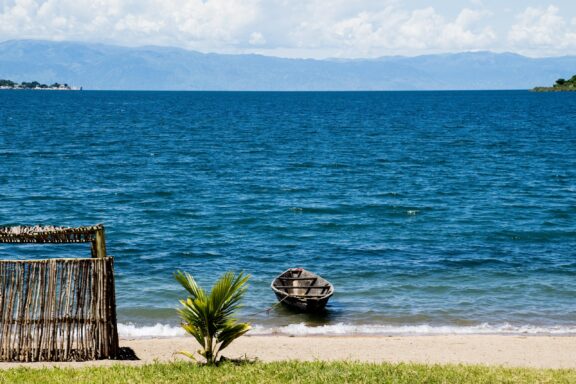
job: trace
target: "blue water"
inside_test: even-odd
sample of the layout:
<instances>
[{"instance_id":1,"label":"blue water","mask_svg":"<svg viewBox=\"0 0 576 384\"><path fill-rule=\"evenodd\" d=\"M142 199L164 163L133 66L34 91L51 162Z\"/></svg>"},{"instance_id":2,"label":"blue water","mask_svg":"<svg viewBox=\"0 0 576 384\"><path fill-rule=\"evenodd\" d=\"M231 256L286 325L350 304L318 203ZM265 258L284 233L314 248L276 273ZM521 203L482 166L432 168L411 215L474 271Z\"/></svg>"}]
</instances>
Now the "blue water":
<instances>
[{"instance_id":1,"label":"blue water","mask_svg":"<svg viewBox=\"0 0 576 384\"><path fill-rule=\"evenodd\" d=\"M0 225L27 224L84 225L102 222L106 226L108 252L116 257L118 320L137 328L157 324L177 326L177 299L184 295L171 276L178 268L192 273L203 284L210 284L225 270L243 270L253 275L241 317L253 322L261 332L298 328L302 332L356 332L517 331L576 333L576 93L538 94L527 92L220 93L186 92L50 92L0 91ZM269 285L275 275L287 268L300 266L315 271L333 282L337 290L324 316L307 316L276 307L268 313L262 311L276 302ZM88 245L14 246L0 246L0 258L89 256Z\"/></svg>"}]
</instances>

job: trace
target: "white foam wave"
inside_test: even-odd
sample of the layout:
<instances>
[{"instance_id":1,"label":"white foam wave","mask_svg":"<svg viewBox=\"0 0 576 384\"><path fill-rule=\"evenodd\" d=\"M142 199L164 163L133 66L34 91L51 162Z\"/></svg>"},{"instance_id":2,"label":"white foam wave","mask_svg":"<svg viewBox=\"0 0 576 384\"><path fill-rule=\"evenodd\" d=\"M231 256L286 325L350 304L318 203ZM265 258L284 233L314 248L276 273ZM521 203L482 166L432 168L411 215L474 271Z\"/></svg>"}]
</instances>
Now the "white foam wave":
<instances>
[{"instance_id":1,"label":"white foam wave","mask_svg":"<svg viewBox=\"0 0 576 384\"><path fill-rule=\"evenodd\" d=\"M181 327L158 323L152 326L137 326L131 323L126 324L118 323L118 333L120 338L140 338L163 337L176 337L185 335L184 331Z\"/></svg>"},{"instance_id":2,"label":"white foam wave","mask_svg":"<svg viewBox=\"0 0 576 384\"><path fill-rule=\"evenodd\" d=\"M543 326L525 325L518 326L505 323L495 325L486 323L473 326L449 326L415 325L396 326L390 325L357 325L340 323L320 326L310 326L302 323L283 326L272 326L254 325L249 335L329 336L340 335L344 336L363 335L404 336L413 335L479 335L483 334L506 335L576 335L576 326L555 326L547 327ZM158 323L152 326L138 326L130 324L118 324L118 330L120 338L178 337L186 335L181 327Z\"/></svg>"},{"instance_id":3,"label":"white foam wave","mask_svg":"<svg viewBox=\"0 0 576 384\"><path fill-rule=\"evenodd\" d=\"M278 327L270 327L254 326L251 335L266 335L281 334L297 336L316 335L438 335L461 334L465 335L484 334L508 334L512 335L519 334L542 335L563 335L576 334L576 326L572 327L545 327L528 325L516 326L506 323L496 325L492 325L487 323L473 326L434 326L425 324L421 325L407 325L403 326L381 325L355 325L339 323L339 324L316 326L308 326L302 323Z\"/></svg>"}]
</instances>

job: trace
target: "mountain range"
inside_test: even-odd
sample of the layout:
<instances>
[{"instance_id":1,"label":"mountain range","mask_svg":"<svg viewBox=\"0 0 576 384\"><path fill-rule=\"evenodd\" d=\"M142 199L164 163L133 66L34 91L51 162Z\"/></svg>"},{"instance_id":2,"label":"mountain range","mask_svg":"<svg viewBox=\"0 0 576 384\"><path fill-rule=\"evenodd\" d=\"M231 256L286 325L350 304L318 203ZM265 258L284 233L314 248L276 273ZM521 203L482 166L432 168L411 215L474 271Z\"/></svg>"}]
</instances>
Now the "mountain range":
<instances>
[{"instance_id":1,"label":"mountain range","mask_svg":"<svg viewBox=\"0 0 576 384\"><path fill-rule=\"evenodd\" d=\"M301 91L324 90L334 91L357 90L480 90L527 89L539 85L549 85L561 77L569 78L576 73L576 56L532 58L512 53L472 52L427 55L414 57L392 56L370 59L326 59L322 60L281 58L250 54L225 54L203 53L176 48L150 46L138 47L126 47L92 43L27 40L12 40L0 43L0 78L16 81L37 81L48 84L59 82L94 90L202 90Z\"/></svg>"}]
</instances>

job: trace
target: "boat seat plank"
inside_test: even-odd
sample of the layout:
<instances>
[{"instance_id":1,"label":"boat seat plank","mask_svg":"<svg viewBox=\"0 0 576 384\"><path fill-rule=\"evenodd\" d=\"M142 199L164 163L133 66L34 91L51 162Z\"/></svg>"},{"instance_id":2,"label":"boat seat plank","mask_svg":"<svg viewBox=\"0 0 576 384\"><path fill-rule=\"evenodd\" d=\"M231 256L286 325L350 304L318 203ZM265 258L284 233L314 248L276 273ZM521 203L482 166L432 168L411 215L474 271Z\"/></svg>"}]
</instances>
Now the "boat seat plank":
<instances>
[{"instance_id":1,"label":"boat seat plank","mask_svg":"<svg viewBox=\"0 0 576 384\"><path fill-rule=\"evenodd\" d=\"M327 289L330 287L322 286L282 286L276 285L273 287L281 289Z\"/></svg>"},{"instance_id":2,"label":"boat seat plank","mask_svg":"<svg viewBox=\"0 0 576 384\"><path fill-rule=\"evenodd\" d=\"M278 277L278 279L287 280L317 280L317 277Z\"/></svg>"}]
</instances>

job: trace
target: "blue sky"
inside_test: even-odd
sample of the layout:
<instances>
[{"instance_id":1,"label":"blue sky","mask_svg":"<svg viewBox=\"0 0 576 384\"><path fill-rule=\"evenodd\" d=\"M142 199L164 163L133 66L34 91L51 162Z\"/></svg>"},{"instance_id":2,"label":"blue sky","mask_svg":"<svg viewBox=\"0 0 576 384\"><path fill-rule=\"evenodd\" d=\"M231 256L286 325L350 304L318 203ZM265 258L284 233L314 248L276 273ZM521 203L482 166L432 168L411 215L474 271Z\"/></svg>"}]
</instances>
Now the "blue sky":
<instances>
[{"instance_id":1,"label":"blue sky","mask_svg":"<svg viewBox=\"0 0 576 384\"><path fill-rule=\"evenodd\" d=\"M276 56L322 58L329 57L352 58L484 50L515 52L535 57L576 54L576 0L512 0L445 0L439 1L427 0L205 0L0 0L0 40L23 39L69 40L108 43L132 46L149 45L174 46L206 52L237 53L257 53Z\"/></svg>"}]
</instances>

